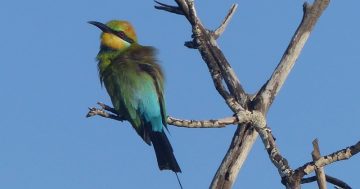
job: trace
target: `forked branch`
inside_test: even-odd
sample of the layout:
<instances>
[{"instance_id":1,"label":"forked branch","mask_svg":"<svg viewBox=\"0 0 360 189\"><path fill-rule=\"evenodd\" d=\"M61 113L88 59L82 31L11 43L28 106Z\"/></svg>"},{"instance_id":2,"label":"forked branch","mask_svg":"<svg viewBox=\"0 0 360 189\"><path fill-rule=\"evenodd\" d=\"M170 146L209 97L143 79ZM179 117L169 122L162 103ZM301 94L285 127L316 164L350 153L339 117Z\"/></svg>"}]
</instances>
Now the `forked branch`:
<instances>
[{"instance_id":1,"label":"forked branch","mask_svg":"<svg viewBox=\"0 0 360 189\"><path fill-rule=\"evenodd\" d=\"M350 146L338 151L322 157L320 158L316 161L309 162L298 168L296 171L303 175L302 176L309 174L314 171L317 167L323 167L330 164L335 162L338 161L349 159L351 157L360 152L360 141L357 142L357 143L351 146Z\"/></svg>"},{"instance_id":2,"label":"forked branch","mask_svg":"<svg viewBox=\"0 0 360 189\"><path fill-rule=\"evenodd\" d=\"M272 103L282 87L300 54L314 27L318 19L329 4L329 0L315 0L313 4L305 3L303 7L303 18L273 74L257 93L255 96L251 96L246 93L234 71L225 57L215 40L222 34L229 23L237 7L235 3L230 9L224 20L215 31L207 29L201 22L197 15L193 0L175 0L177 6L169 5L156 1L157 5L154 8L183 16L188 20L192 27L192 40L185 43L186 47L197 49L207 66L213 82L216 89L223 98L228 106L233 112L235 116L213 120L183 120L171 117L167 117L167 123L174 126L193 128L220 128L229 125L237 124L238 126L228 150L212 181L210 188L223 189L231 188L255 140L259 134L272 162L277 168L284 184L288 188L300 188L301 182L305 183L304 176L319 168L334 162L349 158L360 151L360 141L357 144L324 157L320 157L320 153L316 154L314 160L297 169L293 170L289 165L286 159L281 155L271 131L267 126L266 119L266 115ZM120 121L125 119L114 110L114 109L104 104L100 103L101 109L91 108L87 116L90 117L96 115ZM326 180L323 175L322 181ZM326 179L328 182L328 175Z\"/></svg>"},{"instance_id":3,"label":"forked branch","mask_svg":"<svg viewBox=\"0 0 360 189\"><path fill-rule=\"evenodd\" d=\"M185 16L188 20L192 27L193 35L192 34L193 40L190 42L186 42L187 46L190 46L198 49L204 61L207 65L215 86L218 91L226 101L228 105L235 114L238 111L243 110L246 105L247 107L248 98L249 98L242 87L238 78L225 57L222 52L219 48L216 41L216 35L215 35L203 26L200 20L197 16L196 10L193 1L187 0L175 0L178 5L177 8L181 9ZM235 11L237 6L233 5L218 30L218 33L222 33L225 29ZM163 8L158 7L160 6L154 7L162 10L171 5L162 4ZM222 83L223 81L227 84L225 88Z\"/></svg>"}]
</instances>

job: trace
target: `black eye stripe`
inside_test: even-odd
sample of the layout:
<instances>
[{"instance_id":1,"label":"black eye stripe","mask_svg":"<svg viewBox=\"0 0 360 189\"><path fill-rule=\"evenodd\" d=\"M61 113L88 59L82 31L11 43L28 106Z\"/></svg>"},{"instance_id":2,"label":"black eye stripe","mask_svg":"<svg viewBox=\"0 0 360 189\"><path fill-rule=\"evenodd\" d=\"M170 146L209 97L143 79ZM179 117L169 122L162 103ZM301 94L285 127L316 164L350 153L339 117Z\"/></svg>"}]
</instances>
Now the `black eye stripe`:
<instances>
[{"instance_id":1,"label":"black eye stripe","mask_svg":"<svg viewBox=\"0 0 360 189\"><path fill-rule=\"evenodd\" d=\"M134 43L134 40L129 37L124 33L126 32L120 31L114 31L111 33L113 33L122 39L128 42L129 43Z\"/></svg>"}]
</instances>

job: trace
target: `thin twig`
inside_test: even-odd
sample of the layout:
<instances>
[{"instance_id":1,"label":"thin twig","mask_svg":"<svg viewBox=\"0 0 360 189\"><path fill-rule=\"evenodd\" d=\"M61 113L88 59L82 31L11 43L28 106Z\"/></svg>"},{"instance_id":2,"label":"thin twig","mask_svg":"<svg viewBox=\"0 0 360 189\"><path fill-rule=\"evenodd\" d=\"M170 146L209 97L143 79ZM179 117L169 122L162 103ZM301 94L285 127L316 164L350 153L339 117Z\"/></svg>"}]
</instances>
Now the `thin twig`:
<instances>
[{"instance_id":1,"label":"thin twig","mask_svg":"<svg viewBox=\"0 0 360 189\"><path fill-rule=\"evenodd\" d=\"M343 189L352 189L348 184L341 180L331 176L327 175L325 175L325 177L327 182L332 184ZM317 180L317 176L311 176L313 177L304 178L301 180L301 184L304 184L313 182Z\"/></svg>"},{"instance_id":2,"label":"thin twig","mask_svg":"<svg viewBox=\"0 0 360 189\"><path fill-rule=\"evenodd\" d=\"M228 117L219 119L205 120L184 120L168 116L167 119L167 124L179 127L194 128L222 128L228 125L232 125L240 123L236 117ZM103 103L99 102L97 104L101 106L101 110L94 107L93 108L89 108L89 112L87 113L86 117L101 116L101 117L113 119L119 121L124 121L125 119L120 115L116 113L115 109ZM108 113L107 111L111 112L112 113Z\"/></svg>"},{"instance_id":3,"label":"thin twig","mask_svg":"<svg viewBox=\"0 0 360 189\"><path fill-rule=\"evenodd\" d=\"M204 120L200 121L196 120L185 120L179 119L172 117L169 116L167 119L167 123L170 125L181 127L192 128L222 128L228 125L233 125L238 123L236 122L238 122L236 117L229 117L220 119L208 120Z\"/></svg>"},{"instance_id":4,"label":"thin twig","mask_svg":"<svg viewBox=\"0 0 360 189\"><path fill-rule=\"evenodd\" d=\"M233 4L230 9L228 13L221 24L213 33L215 39L219 38L225 30L228 25L238 6L238 4Z\"/></svg>"},{"instance_id":5,"label":"thin twig","mask_svg":"<svg viewBox=\"0 0 360 189\"><path fill-rule=\"evenodd\" d=\"M154 5L155 9L162 10L172 13L182 15L184 15L184 12L177 6L173 6L162 3L158 1L156 1L154 2L160 5L155 5L155 7Z\"/></svg>"}]
</instances>

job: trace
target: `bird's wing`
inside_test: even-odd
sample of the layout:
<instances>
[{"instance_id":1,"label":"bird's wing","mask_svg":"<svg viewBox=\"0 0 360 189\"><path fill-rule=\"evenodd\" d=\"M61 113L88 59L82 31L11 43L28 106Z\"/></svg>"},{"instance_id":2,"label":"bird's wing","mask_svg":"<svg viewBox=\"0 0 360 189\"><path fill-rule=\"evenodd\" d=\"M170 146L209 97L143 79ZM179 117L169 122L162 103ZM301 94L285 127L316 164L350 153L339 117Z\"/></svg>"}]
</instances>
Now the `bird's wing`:
<instances>
[{"instance_id":1,"label":"bird's wing","mask_svg":"<svg viewBox=\"0 0 360 189\"><path fill-rule=\"evenodd\" d=\"M156 132L163 132L163 126L166 126L166 114L163 90L163 75L160 66L155 63L152 55L139 56L142 54L135 51L113 62L105 74L104 81L105 86L110 96L115 109L121 113L126 115L128 119L141 137L143 138L146 143L150 144L149 132L155 131ZM137 57L131 56L135 53Z\"/></svg>"},{"instance_id":2,"label":"bird's wing","mask_svg":"<svg viewBox=\"0 0 360 189\"><path fill-rule=\"evenodd\" d=\"M155 86L161 113L163 125L166 127L167 125L166 120L167 116L166 113L166 109L163 91L163 75L161 71L161 69L158 64L153 64L141 63L143 64L139 64L139 67L145 72L151 76L153 84Z\"/></svg>"},{"instance_id":3,"label":"bird's wing","mask_svg":"<svg viewBox=\"0 0 360 189\"><path fill-rule=\"evenodd\" d=\"M167 118L166 109L163 91L164 91L164 75L161 68L159 64L157 64L157 61L155 57L156 53L156 49L152 47L148 46L139 46L142 48L135 48L129 55L130 59L135 60L139 66L140 69L150 75L156 88L156 92L158 95L158 101L159 101L162 118L163 125L167 128L167 124L166 120Z\"/></svg>"}]
</instances>

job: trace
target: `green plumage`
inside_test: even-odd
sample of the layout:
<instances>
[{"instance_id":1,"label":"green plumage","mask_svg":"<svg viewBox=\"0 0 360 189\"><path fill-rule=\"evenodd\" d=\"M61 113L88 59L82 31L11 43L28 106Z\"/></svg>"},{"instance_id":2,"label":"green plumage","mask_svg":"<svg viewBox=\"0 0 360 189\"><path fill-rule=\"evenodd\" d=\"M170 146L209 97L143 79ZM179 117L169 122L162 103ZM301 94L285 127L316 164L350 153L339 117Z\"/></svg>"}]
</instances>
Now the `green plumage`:
<instances>
[{"instance_id":1,"label":"green plumage","mask_svg":"<svg viewBox=\"0 0 360 189\"><path fill-rule=\"evenodd\" d=\"M143 138L146 143L150 144L149 132L149 128L143 127L144 123L143 118L138 109L139 105L139 99L133 97L140 96L139 98L156 98L156 104L152 103L153 106L159 106L161 115L161 121L164 126L166 126L166 113L163 92L163 74L159 65L155 63L155 57L154 59L155 50L154 48L137 45L133 45L123 52L113 51L110 49L102 49L97 57L98 61L99 76L106 88L116 111L130 121L133 126L139 135ZM162 125L154 128L153 130L162 131ZM151 103L149 99L144 99L142 100ZM156 92L156 94L145 94L148 93L153 93ZM155 114L154 119L160 115L156 115ZM102 66L107 63L106 67Z\"/></svg>"},{"instance_id":2,"label":"green plumage","mask_svg":"<svg viewBox=\"0 0 360 189\"><path fill-rule=\"evenodd\" d=\"M97 57L98 61L98 67L100 80L104 85L110 97L115 110L125 119L129 121L140 137L148 144L153 145L160 170L167 169L175 172L182 172L176 160L170 143L164 131L166 127L166 113L163 88L164 88L164 77L162 71L155 58L155 49L151 47L138 45L136 36L130 24L125 21L111 21L106 25L96 22L88 22L100 28L103 32L101 36L102 44Z\"/></svg>"}]
</instances>

